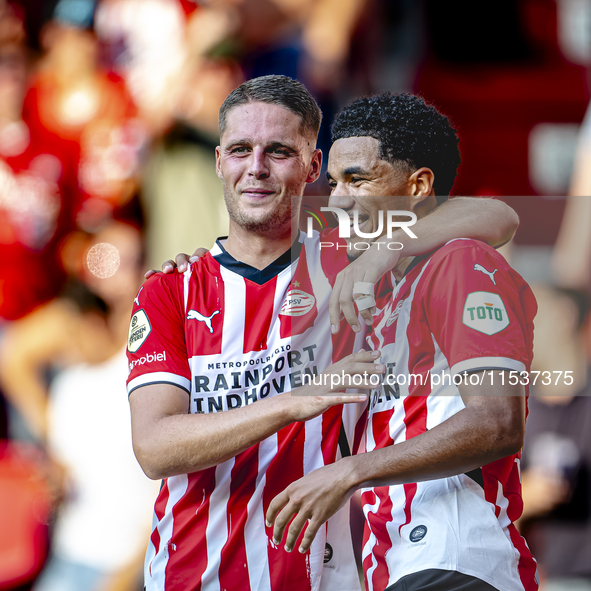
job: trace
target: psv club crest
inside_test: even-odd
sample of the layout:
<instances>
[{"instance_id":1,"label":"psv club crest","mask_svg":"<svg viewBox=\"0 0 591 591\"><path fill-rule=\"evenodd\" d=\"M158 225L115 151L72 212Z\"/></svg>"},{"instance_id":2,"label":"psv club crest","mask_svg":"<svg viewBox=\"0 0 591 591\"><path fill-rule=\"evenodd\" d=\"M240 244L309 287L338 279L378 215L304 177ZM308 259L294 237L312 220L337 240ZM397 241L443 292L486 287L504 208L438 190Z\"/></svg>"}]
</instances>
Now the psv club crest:
<instances>
[{"instance_id":1,"label":"psv club crest","mask_svg":"<svg viewBox=\"0 0 591 591\"><path fill-rule=\"evenodd\" d=\"M287 294L286 298L281 308L280 313L282 315L295 317L304 315L311 311L315 304L315 297L299 289L290 289Z\"/></svg>"}]
</instances>

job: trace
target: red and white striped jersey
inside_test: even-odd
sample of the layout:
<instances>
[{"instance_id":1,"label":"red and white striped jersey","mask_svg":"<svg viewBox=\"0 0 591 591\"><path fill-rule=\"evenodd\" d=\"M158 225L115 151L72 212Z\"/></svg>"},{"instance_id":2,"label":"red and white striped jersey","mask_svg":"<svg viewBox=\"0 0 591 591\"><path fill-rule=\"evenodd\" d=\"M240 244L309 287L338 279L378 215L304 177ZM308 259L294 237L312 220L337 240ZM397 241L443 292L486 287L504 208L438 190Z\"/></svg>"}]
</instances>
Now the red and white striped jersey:
<instances>
[{"instance_id":1,"label":"red and white striped jersey","mask_svg":"<svg viewBox=\"0 0 591 591\"><path fill-rule=\"evenodd\" d=\"M261 272L232 258L219 243L184 274L156 275L146 282L135 299L128 343L129 370L128 393L147 384L171 383L188 392L191 413L223 412L287 392L301 385L304 373L318 374L340 357L362 347L364 339L351 332L331 337L328 305L332 281L347 261L345 253L339 261L321 255L317 233L313 239L301 236L292 249ZM166 478L155 506L154 523L146 560L145 581L147 591L181 591L198 590L275 591L331 589L360 590L351 542L348 507L338 512L318 535L309 553L289 552L272 544L272 528L266 528L264 517L270 501L296 479L341 457L340 444L355 448L361 438L364 421L357 421L365 406L352 404L333 408L311 421L294 423L237 456L214 467L191 474Z\"/></svg>"},{"instance_id":2,"label":"red and white striped jersey","mask_svg":"<svg viewBox=\"0 0 591 591\"><path fill-rule=\"evenodd\" d=\"M368 340L373 348L382 350L382 361L388 366L384 385L372 394L366 434L367 451L388 447L410 439L438 425L465 407L457 387L449 378L480 370L529 371L532 357L533 321L537 308L533 294L525 282L494 249L474 240L459 239L450 242L430 256L415 260L393 292L378 301L379 314L374 320L374 329ZM368 591L381 591L404 576L427 569L453 570L476 577L504 591L532 591L537 589L536 565L526 544L513 525L522 513L519 453L496 461L470 473L431 481L363 489L362 495L366 524L363 553L363 564ZM500 380L500 372L496 371L495 379Z\"/></svg>"}]
</instances>

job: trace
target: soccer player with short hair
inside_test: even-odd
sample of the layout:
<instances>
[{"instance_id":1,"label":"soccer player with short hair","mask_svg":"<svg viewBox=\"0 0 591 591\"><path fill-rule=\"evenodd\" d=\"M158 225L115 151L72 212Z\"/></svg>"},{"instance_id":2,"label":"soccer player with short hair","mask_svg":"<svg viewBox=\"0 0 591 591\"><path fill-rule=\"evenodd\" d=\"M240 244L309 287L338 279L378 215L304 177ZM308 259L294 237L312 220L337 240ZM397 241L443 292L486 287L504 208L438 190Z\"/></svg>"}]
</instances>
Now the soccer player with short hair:
<instances>
[{"instance_id":1,"label":"soccer player with short hair","mask_svg":"<svg viewBox=\"0 0 591 591\"><path fill-rule=\"evenodd\" d=\"M531 289L495 250L476 240L454 239L428 255L401 259L393 271L394 290L378 285L373 329L367 339L372 349L382 351L381 360L388 368L383 384L371 396L366 434L367 453L349 457L307 475L273 500L266 517L275 524L275 544L289 525L286 546L292 550L304 525L309 522L299 549L305 552L318 527L356 490L361 489L366 522L362 557L367 590L373 591L450 590L454 589L520 591L537 590L536 564L514 524L522 512L519 460L525 430L527 377L532 358L533 320L537 307ZM380 210L411 210L421 219L446 200L459 162L457 138L447 119L417 96L384 94L355 101L338 115L333 126L333 144L329 157L328 174L333 191L330 203L364 219L363 232L374 231ZM368 269L364 254L345 271L355 293L371 298L371 286L380 270Z\"/></svg>"},{"instance_id":2,"label":"soccer player with short hair","mask_svg":"<svg viewBox=\"0 0 591 591\"><path fill-rule=\"evenodd\" d=\"M238 591L324 589L359 589L346 509L337 513L321 531L309 554L290 554L274 546L264 516L272 498L297 478L356 450L361 430L354 431L359 414L366 408L358 396L320 396L340 391L338 387L302 386L303 391L316 396L290 396L308 374L378 374L386 368L374 363L376 353L366 352L346 355L361 348L362 336L347 330L331 337L328 298L337 271L347 264L346 249L337 258L320 256L318 233L310 239L300 234L294 243L304 185L317 179L322 156L315 146L320 117L318 107L302 85L280 75L250 80L231 93L220 111L220 145L216 151L217 166L230 216L230 237L218 240L212 251L181 273L152 276L136 295L128 340L130 399L134 448L140 464L150 477L165 479L155 506L155 521L146 560L145 580L147 591L234 589ZM472 212L467 219L476 226L482 210L496 210L502 235L513 230L511 218L490 204L471 206L470 201L459 208ZM455 205L433 215L425 226L446 226L446 219L457 217ZM489 224L480 224L481 234L495 242L500 233Z\"/></svg>"}]
</instances>

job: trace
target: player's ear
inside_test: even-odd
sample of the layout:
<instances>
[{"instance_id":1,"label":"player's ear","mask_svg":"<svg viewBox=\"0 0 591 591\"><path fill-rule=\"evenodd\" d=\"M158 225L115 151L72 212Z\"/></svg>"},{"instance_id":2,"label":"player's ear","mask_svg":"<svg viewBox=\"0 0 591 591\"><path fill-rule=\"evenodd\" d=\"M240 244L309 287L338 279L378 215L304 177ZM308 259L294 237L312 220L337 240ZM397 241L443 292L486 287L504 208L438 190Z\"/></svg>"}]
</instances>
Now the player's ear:
<instances>
[{"instance_id":1,"label":"player's ear","mask_svg":"<svg viewBox=\"0 0 591 591\"><path fill-rule=\"evenodd\" d=\"M221 171L221 147L217 146L215 151L216 163L216 173L218 177L222 180L223 180L223 175Z\"/></svg>"},{"instance_id":2,"label":"player's ear","mask_svg":"<svg viewBox=\"0 0 591 591\"><path fill-rule=\"evenodd\" d=\"M305 183L312 183L316 181L320 175L322 163L322 153L320 149L315 149L310 163L308 176Z\"/></svg>"},{"instance_id":3,"label":"player's ear","mask_svg":"<svg viewBox=\"0 0 591 591\"><path fill-rule=\"evenodd\" d=\"M409 183L410 195L414 198L418 198L419 202L431 195L433 191L434 181L434 174L432 170L425 167L421 167L414 172L409 178L408 183Z\"/></svg>"}]
</instances>

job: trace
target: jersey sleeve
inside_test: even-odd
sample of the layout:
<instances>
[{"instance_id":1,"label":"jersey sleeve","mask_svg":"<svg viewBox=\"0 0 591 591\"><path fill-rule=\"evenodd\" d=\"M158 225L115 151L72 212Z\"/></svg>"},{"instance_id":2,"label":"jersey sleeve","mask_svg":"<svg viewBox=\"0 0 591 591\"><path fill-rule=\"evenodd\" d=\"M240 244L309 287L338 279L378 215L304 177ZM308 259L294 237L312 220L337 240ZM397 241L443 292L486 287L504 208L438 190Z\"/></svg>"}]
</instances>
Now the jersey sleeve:
<instances>
[{"instance_id":1,"label":"jersey sleeve","mask_svg":"<svg viewBox=\"0 0 591 591\"><path fill-rule=\"evenodd\" d=\"M527 284L494 249L475 241L462 241L463 245L457 246L442 256L436 254L431 262L433 266L428 272L428 279L425 284L424 315L437 344L446 358L453 375L485 369L496 369L522 372L529 369L532 356L533 324L536 308L534 296Z\"/></svg>"},{"instance_id":2,"label":"jersey sleeve","mask_svg":"<svg viewBox=\"0 0 591 591\"><path fill-rule=\"evenodd\" d=\"M127 390L129 394L139 387L154 384L172 384L190 393L191 388L190 371L186 346L184 325L185 315L182 275L176 273L169 275L157 274L146 281L140 289L135 299L129 329L127 346L128 368Z\"/></svg>"}]
</instances>

